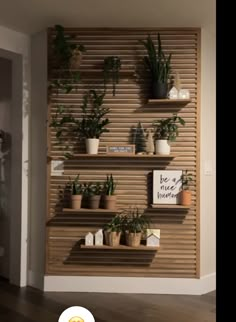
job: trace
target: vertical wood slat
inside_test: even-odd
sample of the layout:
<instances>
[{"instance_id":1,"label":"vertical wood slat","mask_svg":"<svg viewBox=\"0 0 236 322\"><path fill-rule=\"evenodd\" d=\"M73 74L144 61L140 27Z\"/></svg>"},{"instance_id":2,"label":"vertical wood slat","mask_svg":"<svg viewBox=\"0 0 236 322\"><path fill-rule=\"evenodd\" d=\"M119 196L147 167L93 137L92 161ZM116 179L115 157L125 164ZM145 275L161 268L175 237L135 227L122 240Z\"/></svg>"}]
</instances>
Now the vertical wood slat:
<instances>
[{"instance_id":1,"label":"vertical wood slat","mask_svg":"<svg viewBox=\"0 0 236 322\"><path fill-rule=\"evenodd\" d=\"M168 162L138 159L126 162L114 159L108 160L94 160L68 161L64 175L59 177L51 177L48 172L48 208L47 221L55 217L55 206L58 201L57 187L65 184L69 176L73 177L79 172L84 181L93 181L105 179L106 174L112 172L118 178L118 204L120 208L136 204L145 209L149 207L149 198L150 190L147 180L147 174L154 169L189 169L193 174L194 182L191 188L193 192L193 204L187 214L172 212L147 212L148 216L154 220L153 227L161 229L161 248L150 265L143 267L129 265L125 267L105 265L79 265L78 261L73 264L65 264L65 260L70 254L78 239L85 235L86 231L95 231L105 218L98 215L87 220L89 226L78 225L70 226L71 220L63 214L61 224L47 225L46 248L46 273L53 275L93 275L122 276L199 277L199 261L200 257L199 248L199 206L200 202L199 164L200 138L199 134L200 88L200 31L194 28L186 29L91 29L66 29L66 33L75 35L77 41L83 43L88 51L84 54L81 68L82 80L69 95L52 93L49 98L49 118L54 115L58 104L64 104L69 107L77 118L81 113L80 107L83 95L87 89L95 88L103 90L101 68L104 57L111 55L119 55L123 63L120 82L117 87L116 96L112 97L112 85L108 84L108 92L103 103L111 109L109 116L112 122L109 126L110 132L102 136L100 141L99 152L104 153L107 143L115 142L130 143L130 128L140 120L145 127L150 127L154 119L168 117L175 111L186 120L186 126L180 129L180 133L176 142L172 144L172 150L180 156ZM168 108L159 110L147 105L149 79L138 80L135 71L136 66L140 66L145 51L137 40L145 39L148 32L154 37L160 30L164 51L173 53L172 66L180 75L183 88L189 88L191 95L191 103L178 111ZM48 132L50 156L56 159L63 158L63 154L59 146L55 144L55 131L49 127ZM56 70L52 71L49 65L49 80L57 78ZM53 37L53 30L48 32L49 48ZM84 146L77 145L76 153L83 153ZM185 253L187 245L193 245L187 258ZM195 219L189 225L189 218ZM105 258L110 257L104 253ZM50 161L48 169L50 173ZM83 218L82 223L87 221Z\"/></svg>"}]
</instances>

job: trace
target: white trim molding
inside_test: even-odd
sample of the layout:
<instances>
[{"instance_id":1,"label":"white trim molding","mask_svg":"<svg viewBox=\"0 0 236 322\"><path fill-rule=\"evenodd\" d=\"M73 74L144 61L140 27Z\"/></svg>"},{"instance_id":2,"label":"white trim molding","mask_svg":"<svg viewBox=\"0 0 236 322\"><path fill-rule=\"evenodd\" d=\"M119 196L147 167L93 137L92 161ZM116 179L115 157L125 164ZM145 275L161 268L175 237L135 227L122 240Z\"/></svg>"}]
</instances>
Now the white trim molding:
<instances>
[{"instance_id":1,"label":"white trim molding","mask_svg":"<svg viewBox=\"0 0 236 322\"><path fill-rule=\"evenodd\" d=\"M199 279L183 278L155 278L121 277L103 277L81 276L44 276L44 291L65 292L90 292L113 293L123 293L146 294L177 294L196 295L200 295L216 290L216 274L212 273Z\"/></svg>"}]
</instances>

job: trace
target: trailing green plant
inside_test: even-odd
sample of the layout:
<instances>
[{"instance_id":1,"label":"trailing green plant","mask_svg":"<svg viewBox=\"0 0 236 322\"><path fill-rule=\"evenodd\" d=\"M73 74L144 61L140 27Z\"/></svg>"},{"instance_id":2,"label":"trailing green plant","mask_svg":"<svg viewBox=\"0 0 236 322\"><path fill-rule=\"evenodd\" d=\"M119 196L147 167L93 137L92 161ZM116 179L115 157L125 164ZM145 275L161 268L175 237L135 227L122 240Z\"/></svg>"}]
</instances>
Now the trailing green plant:
<instances>
[{"instance_id":1,"label":"trailing green plant","mask_svg":"<svg viewBox=\"0 0 236 322\"><path fill-rule=\"evenodd\" d=\"M188 190L189 188L189 183L193 180L192 178L192 174L187 172L189 171L188 170L184 170L182 176L181 175L182 183L182 190Z\"/></svg>"},{"instance_id":2,"label":"trailing green plant","mask_svg":"<svg viewBox=\"0 0 236 322\"><path fill-rule=\"evenodd\" d=\"M183 126L185 125L185 121L180 117L175 114L173 114L173 116L168 118L159 120L155 120L153 123L153 125L155 128L155 134L154 134L156 139L166 139L171 141L175 141L177 136L178 136L178 130L179 126L178 123L182 125Z\"/></svg>"},{"instance_id":3,"label":"trailing green plant","mask_svg":"<svg viewBox=\"0 0 236 322\"><path fill-rule=\"evenodd\" d=\"M116 183L115 182L112 174L108 175L107 174L106 182L105 180L103 191L104 189L104 193L109 196L114 195L116 187Z\"/></svg>"},{"instance_id":4,"label":"trailing green plant","mask_svg":"<svg viewBox=\"0 0 236 322\"><path fill-rule=\"evenodd\" d=\"M109 119L103 117L111 110L107 107L104 107L103 104L105 93L98 93L94 90L90 90L87 94L84 95L82 109L82 114L81 119L77 120L74 119L75 126L73 131L78 134L80 138L99 138L103 132L110 132L106 127L110 123Z\"/></svg>"},{"instance_id":5,"label":"trailing green plant","mask_svg":"<svg viewBox=\"0 0 236 322\"><path fill-rule=\"evenodd\" d=\"M121 61L119 57L117 56L109 56L105 58L104 59L103 69L104 83L104 91L106 91L106 86L109 79L113 80L112 81L113 89L113 96L115 96L116 92L116 84L120 83L119 82L119 72L121 68Z\"/></svg>"},{"instance_id":6,"label":"trailing green plant","mask_svg":"<svg viewBox=\"0 0 236 322\"><path fill-rule=\"evenodd\" d=\"M147 36L146 41L144 40L140 40L140 41L144 46L147 52L147 56L143 58L145 66L150 72L151 76L152 82L168 83L170 79L171 67L171 55L170 53L167 57L165 54L162 47L161 38L159 32L157 35L157 51L155 45L150 35Z\"/></svg>"},{"instance_id":7,"label":"trailing green plant","mask_svg":"<svg viewBox=\"0 0 236 322\"><path fill-rule=\"evenodd\" d=\"M73 85L79 82L81 78L80 71L73 71L71 68L71 60L75 57L86 51L85 47L81 44L77 44L72 42L74 37L69 35L65 35L65 31L63 26L59 25L54 26L56 33L55 37L53 40L52 47L53 51L53 55L55 59L58 70L58 77L52 81L50 85L50 89L56 89L57 91L61 90L66 93L70 93L73 88ZM66 77L65 71L70 74Z\"/></svg>"},{"instance_id":8,"label":"trailing green plant","mask_svg":"<svg viewBox=\"0 0 236 322\"><path fill-rule=\"evenodd\" d=\"M144 232L149 226L149 221L147 217L144 214L142 210L136 207L134 208L130 208L127 212L123 222L124 230L129 232L131 233L135 233Z\"/></svg>"}]
</instances>

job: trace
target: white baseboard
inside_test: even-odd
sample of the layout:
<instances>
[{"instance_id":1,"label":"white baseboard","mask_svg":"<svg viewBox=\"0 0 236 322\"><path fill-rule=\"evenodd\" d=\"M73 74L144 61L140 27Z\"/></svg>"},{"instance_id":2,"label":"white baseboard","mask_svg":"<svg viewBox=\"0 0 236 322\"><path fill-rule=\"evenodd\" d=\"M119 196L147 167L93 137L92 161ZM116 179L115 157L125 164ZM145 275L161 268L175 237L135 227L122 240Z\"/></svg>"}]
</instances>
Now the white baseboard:
<instances>
[{"instance_id":1,"label":"white baseboard","mask_svg":"<svg viewBox=\"0 0 236 322\"><path fill-rule=\"evenodd\" d=\"M212 273L199 279L177 278L149 278L127 277L103 277L81 276L44 276L44 291L67 292L90 292L113 293L124 293L147 294L177 294L200 295L213 291L216 287L216 274Z\"/></svg>"},{"instance_id":2,"label":"white baseboard","mask_svg":"<svg viewBox=\"0 0 236 322\"><path fill-rule=\"evenodd\" d=\"M44 289L43 284L44 286L44 276L40 273L37 272L37 273L30 270L28 272L28 280L27 285L28 285L35 288L39 289L43 291Z\"/></svg>"}]
</instances>

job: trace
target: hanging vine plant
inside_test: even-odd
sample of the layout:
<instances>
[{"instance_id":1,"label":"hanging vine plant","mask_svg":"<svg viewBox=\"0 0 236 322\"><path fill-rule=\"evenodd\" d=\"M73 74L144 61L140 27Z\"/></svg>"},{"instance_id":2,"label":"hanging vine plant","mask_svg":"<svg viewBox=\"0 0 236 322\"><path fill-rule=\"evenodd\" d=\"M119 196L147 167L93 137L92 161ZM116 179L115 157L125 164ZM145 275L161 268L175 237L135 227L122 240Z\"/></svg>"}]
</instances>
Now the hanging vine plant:
<instances>
[{"instance_id":1,"label":"hanging vine plant","mask_svg":"<svg viewBox=\"0 0 236 322\"><path fill-rule=\"evenodd\" d=\"M109 56L104 59L103 71L104 79L104 91L106 91L106 87L107 83L109 80L110 79L112 80L113 90L113 96L115 96L116 92L116 86L119 82L119 74L121 67L121 61L119 57L117 56Z\"/></svg>"}]
</instances>

